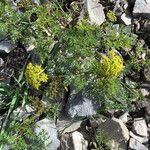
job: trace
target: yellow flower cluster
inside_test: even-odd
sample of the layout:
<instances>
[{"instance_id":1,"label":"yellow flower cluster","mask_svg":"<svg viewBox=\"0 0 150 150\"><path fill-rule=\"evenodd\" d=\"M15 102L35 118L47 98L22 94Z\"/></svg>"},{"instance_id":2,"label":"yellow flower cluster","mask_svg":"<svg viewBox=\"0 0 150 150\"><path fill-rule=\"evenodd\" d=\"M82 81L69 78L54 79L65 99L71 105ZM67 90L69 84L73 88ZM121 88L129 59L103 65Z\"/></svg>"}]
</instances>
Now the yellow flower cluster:
<instances>
[{"instance_id":1,"label":"yellow flower cluster","mask_svg":"<svg viewBox=\"0 0 150 150\"><path fill-rule=\"evenodd\" d=\"M107 12L107 16L110 21L113 22L117 21L117 18L114 12L110 10Z\"/></svg>"},{"instance_id":2,"label":"yellow flower cluster","mask_svg":"<svg viewBox=\"0 0 150 150\"><path fill-rule=\"evenodd\" d=\"M118 74L123 68L123 62L119 55L118 55L112 50L107 54L109 55L105 56L107 55L103 56L101 65L102 69L103 75L105 78L116 78Z\"/></svg>"},{"instance_id":3,"label":"yellow flower cluster","mask_svg":"<svg viewBox=\"0 0 150 150\"><path fill-rule=\"evenodd\" d=\"M48 79L47 74L43 73L44 71L44 70L41 66L36 64L37 65L33 65L32 63L29 63L26 68L25 74L26 80L27 78L28 83L36 89L38 90L41 84L42 83L46 83Z\"/></svg>"}]
</instances>

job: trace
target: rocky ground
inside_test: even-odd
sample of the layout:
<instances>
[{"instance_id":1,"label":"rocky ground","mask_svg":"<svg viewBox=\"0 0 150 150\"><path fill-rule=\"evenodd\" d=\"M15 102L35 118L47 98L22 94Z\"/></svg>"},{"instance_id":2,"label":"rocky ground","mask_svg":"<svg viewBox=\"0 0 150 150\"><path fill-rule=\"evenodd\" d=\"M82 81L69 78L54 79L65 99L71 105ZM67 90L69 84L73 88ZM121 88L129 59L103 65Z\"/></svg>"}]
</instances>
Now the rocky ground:
<instances>
[{"instance_id":1,"label":"rocky ground","mask_svg":"<svg viewBox=\"0 0 150 150\"><path fill-rule=\"evenodd\" d=\"M44 142L48 146L44 149L49 150L97 150L107 150L107 140L110 139L109 141L110 149L115 150L146 150L150 149L150 68L145 68L139 72L132 72L128 76L127 80L131 83L141 82L140 89L145 100L145 101L133 103L132 110L108 110L107 112L98 114L97 111L101 108L100 104L93 100L84 96L82 93L76 94L74 87L71 87L66 100L62 100L62 109L58 115L54 116L54 119L45 118L44 115L36 118L36 125L34 130L37 135L44 129L47 133L47 137ZM141 46L145 46L147 49L147 53L140 54L139 59L150 59L150 0L101 0L99 1L95 0L75 1L71 0L66 3L65 7L76 7L77 3L82 3L82 9L78 18L80 21L86 12L88 12L89 22L93 24L101 25L107 20L106 13L109 9L113 11L117 17L118 23L126 25L134 33L141 39ZM10 84L13 72L19 72L18 68L23 65L28 56L28 53L34 49L34 45L31 45L25 49L22 45L13 45L10 40L4 39L0 37L0 81ZM32 116L35 112L36 108L29 104L24 107L19 107L13 111L11 118L16 118L20 121L29 116ZM0 110L0 123L2 124L4 119L6 116L6 108ZM37 105L43 107L43 105L50 105L45 96L42 103ZM9 150L11 146L5 144L2 150ZM12 1L12 7L15 7L17 1ZM37 61L38 58L33 54L34 61ZM100 141L103 148L98 149ZM7 100L7 98L1 97L1 101ZM33 1L39 5L41 4L37 0ZM103 136L102 131L107 135ZM103 141L105 136L107 137L105 141ZM10 69L12 65L14 69ZM99 135L97 131L101 131Z\"/></svg>"}]
</instances>

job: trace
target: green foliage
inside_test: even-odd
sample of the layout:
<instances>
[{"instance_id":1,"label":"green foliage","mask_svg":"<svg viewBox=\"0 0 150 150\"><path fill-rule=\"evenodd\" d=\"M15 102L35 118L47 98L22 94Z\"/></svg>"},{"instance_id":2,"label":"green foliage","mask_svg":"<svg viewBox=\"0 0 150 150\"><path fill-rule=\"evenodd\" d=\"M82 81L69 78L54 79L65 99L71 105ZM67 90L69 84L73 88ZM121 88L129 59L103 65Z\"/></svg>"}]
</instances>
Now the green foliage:
<instances>
[{"instance_id":1,"label":"green foliage","mask_svg":"<svg viewBox=\"0 0 150 150\"><path fill-rule=\"evenodd\" d=\"M59 76L55 76L51 78L50 81L49 85L46 89L44 93L45 93L46 96L50 99L55 99L57 101L60 97L61 99L64 98L64 95L66 91L66 88L64 86L63 79Z\"/></svg>"},{"instance_id":2,"label":"green foliage","mask_svg":"<svg viewBox=\"0 0 150 150\"><path fill-rule=\"evenodd\" d=\"M34 150L41 150L43 148L44 142L48 137L46 132L44 131L40 132L37 136L33 130L34 124L33 125L33 121L34 120L26 118L28 119L24 120L20 125L20 123L16 123L12 122L8 128L9 133L6 132L0 133L0 145L3 144L3 145L6 144L12 149L19 150L25 150L29 149Z\"/></svg>"},{"instance_id":3,"label":"green foliage","mask_svg":"<svg viewBox=\"0 0 150 150\"><path fill-rule=\"evenodd\" d=\"M17 5L19 7L27 9L28 8L33 5L35 4L30 0L22 0L18 2Z\"/></svg>"},{"instance_id":4,"label":"green foliage","mask_svg":"<svg viewBox=\"0 0 150 150\"><path fill-rule=\"evenodd\" d=\"M105 131L98 129L96 132L96 139L98 146L97 150L111 150L111 140Z\"/></svg>"},{"instance_id":5,"label":"green foliage","mask_svg":"<svg viewBox=\"0 0 150 150\"><path fill-rule=\"evenodd\" d=\"M32 106L36 109L36 113L34 115L32 119L35 120L43 114L44 114L48 117L50 118L54 118L55 119L58 115L59 109L59 105L57 103L51 104L44 104L38 97L34 97L30 96L29 99L31 103Z\"/></svg>"},{"instance_id":6,"label":"green foliage","mask_svg":"<svg viewBox=\"0 0 150 150\"><path fill-rule=\"evenodd\" d=\"M112 38L113 35L108 32L109 31L115 32L116 28L112 28L111 24L106 25L103 27L92 26L85 22L79 22L77 26L73 28L66 29L63 34L60 45L64 45L58 47L53 54L49 58L47 69L49 76L61 76L62 79L65 86L66 87L73 84L76 87L77 91L84 91L86 95L93 97L102 103L102 106L107 109L112 108L117 108L122 109L129 108L128 96L126 90L119 79L114 79L114 77L109 74L109 78L106 78L106 74L105 70L111 72L112 68L113 70L114 61L112 66L104 65L101 60L103 60L103 55L100 54L105 52L112 47L114 47L119 50L124 50L127 48L131 48L133 43L133 39L129 36L128 32L125 38L119 39L126 33L124 29L123 32L120 28L118 32L120 34L118 37L114 36L115 39ZM121 59L118 55L114 55L119 59L121 69L119 71L123 68L123 63ZM118 69L118 65L116 65L115 69ZM112 62L109 60L110 64ZM105 33L104 31L105 28Z\"/></svg>"},{"instance_id":7,"label":"green foliage","mask_svg":"<svg viewBox=\"0 0 150 150\"><path fill-rule=\"evenodd\" d=\"M6 103L2 101L0 106L0 110L3 109L8 109L7 115L5 120L3 124L5 124L5 128L7 129L7 125L9 125L9 120L10 116L14 109L18 107L18 105L22 105L23 106L27 103L28 99L28 88L25 83L23 79L23 71L22 71L18 79L17 80L14 76L15 81L16 81L14 85L12 86L2 83L0 83L0 94L4 99L4 100L6 99L7 103ZM3 129L3 126L0 127ZM5 96L6 98L4 98Z\"/></svg>"},{"instance_id":8,"label":"green foliage","mask_svg":"<svg viewBox=\"0 0 150 150\"><path fill-rule=\"evenodd\" d=\"M8 4L7 5L2 2L0 2L0 33L1 33L8 36L14 42L18 42L18 41L22 42L25 46L29 46L30 44L34 44L37 52L41 57L42 61L46 58L50 51L51 50L49 46L54 42L54 38L60 31L59 21L60 9L58 9L58 5L56 8L56 4L52 4L44 6L40 5L41 6L32 6L23 13L15 10ZM54 14L52 12L55 10ZM63 17L63 11L62 13L61 11L62 15Z\"/></svg>"},{"instance_id":9,"label":"green foliage","mask_svg":"<svg viewBox=\"0 0 150 150\"><path fill-rule=\"evenodd\" d=\"M87 28L80 27L84 25L80 24L76 27L78 28L72 28L68 29L63 33L62 37L62 41L61 43L65 46L59 48L54 52L58 52L49 57L48 66L47 68L49 76L56 75L60 75L64 81L65 85L67 85L74 84L78 90L80 90L88 84L87 82L89 79L90 72L93 72L93 65L96 60L95 59L95 52L97 48L99 45L99 40L101 36L99 33L99 29L95 27L94 31L92 27L90 30L90 26L89 24Z\"/></svg>"},{"instance_id":10,"label":"green foliage","mask_svg":"<svg viewBox=\"0 0 150 150\"><path fill-rule=\"evenodd\" d=\"M38 6L27 0L21 0L15 10L13 9L7 1L0 1L0 34L15 43L19 42L26 48L32 44L35 46L34 51L40 58L42 60L43 66L46 65L45 71L49 77L49 83L40 92L51 100L56 100L64 98L64 95L70 85L74 85L78 93L82 91L87 96L91 97L100 102L104 111L111 108L116 109L129 109L133 100L140 100L142 98L136 86L134 89L129 85L122 82L122 78L133 68L139 70L143 67L150 67L150 61L139 58L139 54L143 54L146 50L142 48L135 35L124 25L113 24L117 19L115 15L112 11L108 11L107 16L110 21L105 23L102 26L90 25L86 19L72 25L70 18L76 14L78 8L74 8L74 12L68 11L65 12L62 8L61 3L57 2L48 2L48 4ZM43 140L36 137L31 129L34 125L35 120L43 114L54 118L58 115L59 109L59 104L57 103L46 105L37 97L29 97L29 88L23 77L25 71L23 70L18 80L14 76L15 84L11 86L2 84L0 86L0 97L4 97L7 96L8 101L0 101L0 109L7 109L7 118L4 120L5 128L2 124L0 144L9 144L14 149L42 149ZM14 120L11 122L10 116L15 108L19 106L24 106L28 101L36 110L35 114L29 119L20 124ZM27 67L26 78L36 77L34 84L29 81L37 90L40 86L39 82L44 80L46 83L47 79L46 73L42 79L39 74L43 72L43 68L38 68L34 75L34 67L30 64L30 72ZM110 149L109 141L103 131L97 131L97 140L99 144L99 150ZM112 49L116 50L122 54L128 54L130 58L126 62L116 53ZM26 142L29 136L35 143L30 145Z\"/></svg>"},{"instance_id":11,"label":"green foliage","mask_svg":"<svg viewBox=\"0 0 150 150\"><path fill-rule=\"evenodd\" d=\"M143 68L147 67L148 69L150 66L150 60L147 58L145 56L147 52L147 48L145 48L141 42L142 41L137 41L137 42L134 47L132 51L130 51L129 55L130 59L126 61L126 67L127 65L126 70L128 73L130 69L131 71L131 68L136 69L138 71L139 71Z\"/></svg>"},{"instance_id":12,"label":"green foliage","mask_svg":"<svg viewBox=\"0 0 150 150\"><path fill-rule=\"evenodd\" d=\"M0 94L2 98L3 101L1 102L0 100L0 110L4 109L9 110L6 112L6 116L4 120L2 121L1 128L0 137L3 139L0 139L0 145L1 145L5 144L3 140L6 138L13 141L14 140L16 139L15 135L13 138L12 135L14 134L12 130L11 132L10 130L12 123L11 117L12 113L18 106L22 105L22 107L24 107L28 100L28 88L25 83L23 79L23 70L20 74L19 78L17 80L14 76L15 84L12 86L2 83L0 83ZM17 141L20 142L22 141Z\"/></svg>"},{"instance_id":13,"label":"green foliage","mask_svg":"<svg viewBox=\"0 0 150 150\"><path fill-rule=\"evenodd\" d=\"M108 64L114 64L112 65L107 65L101 62L106 54L113 48L121 52L127 53L126 52L130 51L137 41L137 37L126 27L122 25L114 25L110 21L101 26L91 25L85 20L79 22L73 26L70 22L70 18L72 15L70 11L64 12L60 3L56 2L57 3L50 2L47 4L38 6L30 4L28 0L22 0L20 4L24 8L24 12L19 12L13 9L10 5L0 1L0 32L15 42L21 42L25 47L31 44L35 45L34 51L38 54L46 66L46 71L50 79L49 87L44 93L51 99L56 99L59 97L63 97L65 91L67 87L73 84L76 88L78 92L82 91L102 102L105 108L113 107L126 108L128 107L128 97L125 86L121 82L121 76L124 74L119 74L122 68L124 62L119 63L121 69L117 70L114 62L109 57ZM107 15L111 20L115 21L115 16L110 10ZM115 67L115 75L119 78L115 79L110 74ZM133 61L138 57L131 56L132 63L138 64L138 61ZM115 56L120 60L119 55ZM106 78L106 73L110 78ZM124 65L126 70L126 62ZM109 76L107 73L109 69ZM64 25L65 22L67 26Z\"/></svg>"},{"instance_id":14,"label":"green foliage","mask_svg":"<svg viewBox=\"0 0 150 150\"><path fill-rule=\"evenodd\" d=\"M131 33L130 29L127 27L123 25L114 25L110 23L108 25L106 22L106 26L105 24L103 30L104 30L103 35L103 44L105 48L105 49L109 49L113 47L116 49L121 50L128 51L134 46L137 41L137 36L135 34Z\"/></svg>"}]
</instances>

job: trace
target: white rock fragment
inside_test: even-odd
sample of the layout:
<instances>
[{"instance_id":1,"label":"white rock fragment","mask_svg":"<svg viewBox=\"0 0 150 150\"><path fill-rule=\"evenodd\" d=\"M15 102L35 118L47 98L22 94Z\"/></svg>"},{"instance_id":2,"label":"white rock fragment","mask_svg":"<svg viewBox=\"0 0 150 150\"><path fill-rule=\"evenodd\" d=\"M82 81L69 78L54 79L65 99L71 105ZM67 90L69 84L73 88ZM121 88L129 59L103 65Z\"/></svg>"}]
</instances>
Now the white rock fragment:
<instances>
[{"instance_id":1,"label":"white rock fragment","mask_svg":"<svg viewBox=\"0 0 150 150\"><path fill-rule=\"evenodd\" d=\"M148 127L147 129L146 121L142 118L136 118L134 121L132 128L133 133L134 133L141 136L146 137L148 137Z\"/></svg>"},{"instance_id":2,"label":"white rock fragment","mask_svg":"<svg viewBox=\"0 0 150 150\"><path fill-rule=\"evenodd\" d=\"M131 22L132 18L126 14L124 12L121 16L121 20L126 24L124 25L131 25Z\"/></svg>"},{"instance_id":3,"label":"white rock fragment","mask_svg":"<svg viewBox=\"0 0 150 150\"><path fill-rule=\"evenodd\" d=\"M27 52L32 51L35 47L35 45L34 44L30 44L32 45L28 45L30 46L26 48L26 50Z\"/></svg>"},{"instance_id":4,"label":"white rock fragment","mask_svg":"<svg viewBox=\"0 0 150 150\"><path fill-rule=\"evenodd\" d=\"M3 66L4 62L2 58L0 58L0 66Z\"/></svg>"},{"instance_id":5,"label":"white rock fragment","mask_svg":"<svg viewBox=\"0 0 150 150\"><path fill-rule=\"evenodd\" d=\"M150 93L148 89L142 88L141 87L141 92L143 96L148 96Z\"/></svg>"},{"instance_id":6,"label":"white rock fragment","mask_svg":"<svg viewBox=\"0 0 150 150\"><path fill-rule=\"evenodd\" d=\"M28 116L32 114L36 111L31 105L27 105L24 107L19 107L13 111L11 118L12 116L12 118L16 117L18 120L22 120L23 118Z\"/></svg>"},{"instance_id":7,"label":"white rock fragment","mask_svg":"<svg viewBox=\"0 0 150 150\"><path fill-rule=\"evenodd\" d=\"M3 150L10 150L10 149L9 145L5 144L2 149Z\"/></svg>"},{"instance_id":8,"label":"white rock fragment","mask_svg":"<svg viewBox=\"0 0 150 150\"><path fill-rule=\"evenodd\" d=\"M142 144L133 138L130 138L129 147L134 150L147 150L149 149Z\"/></svg>"},{"instance_id":9,"label":"white rock fragment","mask_svg":"<svg viewBox=\"0 0 150 150\"><path fill-rule=\"evenodd\" d=\"M130 136L141 143L146 143L150 140L146 137L143 137L135 135L131 130L130 132Z\"/></svg>"},{"instance_id":10,"label":"white rock fragment","mask_svg":"<svg viewBox=\"0 0 150 150\"><path fill-rule=\"evenodd\" d=\"M15 45L14 45L8 40L3 40L5 41L1 41L0 44L0 52L7 53L9 53L14 47L15 49Z\"/></svg>"},{"instance_id":11,"label":"white rock fragment","mask_svg":"<svg viewBox=\"0 0 150 150\"><path fill-rule=\"evenodd\" d=\"M88 144L88 142L86 141L81 133L77 131L76 131L72 133L72 139L74 147L74 150L87 150Z\"/></svg>"},{"instance_id":12,"label":"white rock fragment","mask_svg":"<svg viewBox=\"0 0 150 150\"><path fill-rule=\"evenodd\" d=\"M97 0L86 0L86 5L89 17L90 23L93 24L101 25L105 20L105 15L103 10L103 6L97 2L100 2Z\"/></svg>"},{"instance_id":13,"label":"white rock fragment","mask_svg":"<svg viewBox=\"0 0 150 150\"><path fill-rule=\"evenodd\" d=\"M135 17L139 17L150 18L150 0L136 0L135 3L133 10L133 16Z\"/></svg>"},{"instance_id":14,"label":"white rock fragment","mask_svg":"<svg viewBox=\"0 0 150 150\"><path fill-rule=\"evenodd\" d=\"M119 119L123 121L125 123L129 122L128 121L128 118L129 114L130 113L126 112L124 114L119 117Z\"/></svg>"}]
</instances>

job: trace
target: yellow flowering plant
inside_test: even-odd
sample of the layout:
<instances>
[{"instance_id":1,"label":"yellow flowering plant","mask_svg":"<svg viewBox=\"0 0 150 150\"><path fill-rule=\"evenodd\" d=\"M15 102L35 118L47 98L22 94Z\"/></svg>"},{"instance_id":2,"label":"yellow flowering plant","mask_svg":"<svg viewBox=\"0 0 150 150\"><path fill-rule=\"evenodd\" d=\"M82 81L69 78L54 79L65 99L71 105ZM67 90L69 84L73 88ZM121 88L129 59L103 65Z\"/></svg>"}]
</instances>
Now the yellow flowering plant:
<instances>
[{"instance_id":1,"label":"yellow flowering plant","mask_svg":"<svg viewBox=\"0 0 150 150\"><path fill-rule=\"evenodd\" d=\"M123 62L120 56L116 54L112 49L111 51L109 51L108 55L106 55L102 57L101 68L103 77L108 78L116 78L123 68Z\"/></svg>"},{"instance_id":2,"label":"yellow flowering plant","mask_svg":"<svg viewBox=\"0 0 150 150\"><path fill-rule=\"evenodd\" d=\"M109 21L114 22L118 21L117 20L117 18L114 12L110 10L109 10L106 15Z\"/></svg>"},{"instance_id":3,"label":"yellow flowering plant","mask_svg":"<svg viewBox=\"0 0 150 150\"><path fill-rule=\"evenodd\" d=\"M34 66L32 63L28 63L28 64L25 71L25 76L28 83L33 87L38 90L41 84L42 83L46 83L48 79L48 78L47 74L43 73L44 71L44 70L41 66L36 64Z\"/></svg>"}]
</instances>

